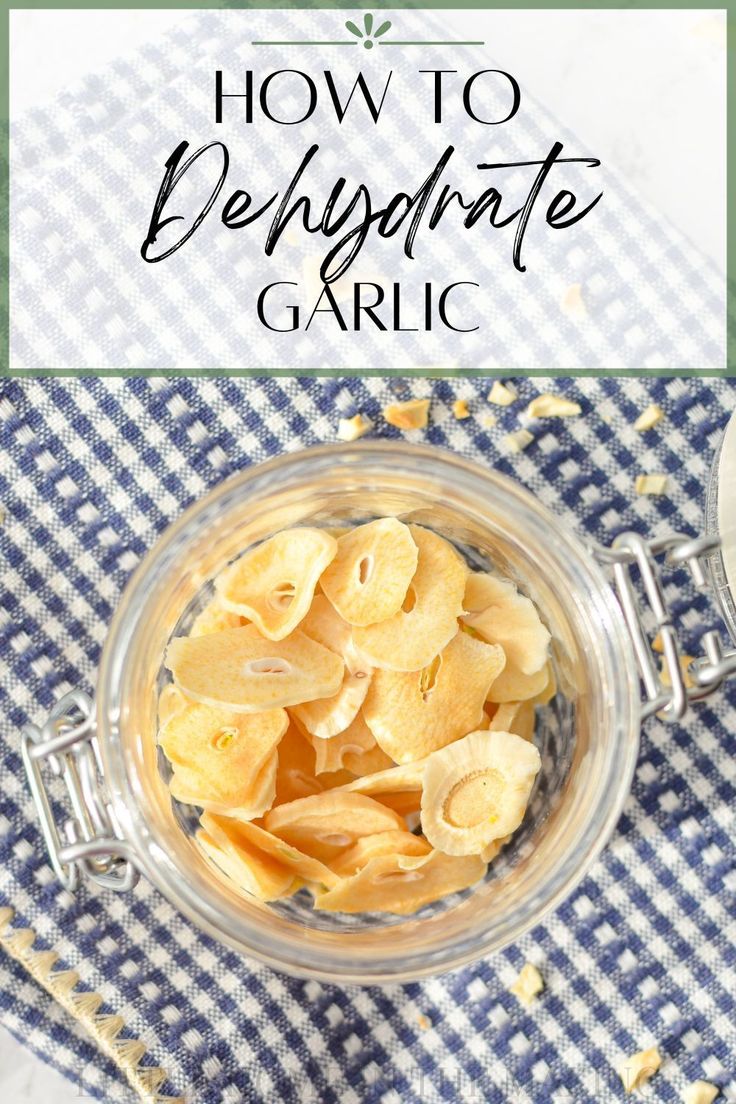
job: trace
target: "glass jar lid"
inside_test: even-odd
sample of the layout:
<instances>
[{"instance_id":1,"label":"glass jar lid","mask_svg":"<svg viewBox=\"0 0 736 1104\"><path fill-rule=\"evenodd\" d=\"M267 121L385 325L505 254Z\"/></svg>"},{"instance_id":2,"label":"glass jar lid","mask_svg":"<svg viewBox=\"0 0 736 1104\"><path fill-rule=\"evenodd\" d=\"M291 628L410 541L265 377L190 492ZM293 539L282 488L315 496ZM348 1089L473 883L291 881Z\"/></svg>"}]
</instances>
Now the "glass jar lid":
<instances>
[{"instance_id":1,"label":"glass jar lid","mask_svg":"<svg viewBox=\"0 0 736 1104\"><path fill-rule=\"evenodd\" d=\"M709 482L706 505L707 531L720 537L721 547L712 559L712 570L714 587L724 619L732 639L736 644L736 411L733 412L713 464Z\"/></svg>"}]
</instances>

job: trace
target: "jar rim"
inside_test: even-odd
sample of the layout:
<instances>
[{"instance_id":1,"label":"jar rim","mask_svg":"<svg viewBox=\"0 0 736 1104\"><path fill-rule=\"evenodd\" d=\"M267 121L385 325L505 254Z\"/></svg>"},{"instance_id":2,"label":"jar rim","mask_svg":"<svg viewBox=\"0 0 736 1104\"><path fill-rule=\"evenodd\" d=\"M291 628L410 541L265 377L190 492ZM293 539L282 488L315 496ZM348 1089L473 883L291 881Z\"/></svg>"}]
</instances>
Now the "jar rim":
<instances>
[{"instance_id":1,"label":"jar rim","mask_svg":"<svg viewBox=\"0 0 736 1104\"><path fill-rule=\"evenodd\" d=\"M624 620L605 573L579 538L527 489L511 478L435 446L417 445L401 441L361 441L348 445L324 445L276 457L232 475L192 505L165 530L140 563L124 591L102 651L97 692L98 735L106 782L123 836L132 845L143 873L170 902L211 936L279 970L329 981L367 983L403 981L451 970L506 946L535 924L572 892L603 848L618 820L631 785L638 751L640 714L639 677ZM360 476L361 470L391 471L407 462L455 480L466 494L499 498L523 513L524 521L540 540L554 531L556 556L584 581L590 614L605 632L608 646L599 658L601 678L607 689L611 714L616 717L620 746L610 749L600 787L601 805L536 891L534 905L524 916L513 916L490 932L421 954L406 955L399 944L379 961L363 961L353 953L347 936L343 954L310 946L312 961L304 964L298 947L247 922L223 924L222 915L187 884L187 871L176 867L139 812L138 787L125 756L121 731L126 709L120 693L128 650L140 628L137 608L158 569L173 562L189 534L235 492L253 497L267 492L274 480L304 482L337 469Z\"/></svg>"}]
</instances>

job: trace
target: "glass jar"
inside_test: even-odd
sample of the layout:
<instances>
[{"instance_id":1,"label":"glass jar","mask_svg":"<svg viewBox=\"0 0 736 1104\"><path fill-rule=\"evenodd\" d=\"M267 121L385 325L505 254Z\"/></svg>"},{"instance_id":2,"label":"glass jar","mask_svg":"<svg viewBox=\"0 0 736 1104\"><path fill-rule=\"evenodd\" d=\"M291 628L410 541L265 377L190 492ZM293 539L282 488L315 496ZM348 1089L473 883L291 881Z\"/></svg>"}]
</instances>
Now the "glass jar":
<instances>
[{"instance_id":1,"label":"glass jar","mask_svg":"<svg viewBox=\"0 0 736 1104\"><path fill-rule=\"evenodd\" d=\"M97 766L84 759L75 807L93 792L98 767L107 795L93 803L92 826L82 823L76 837L57 847L57 872L67 875L76 862L92 875L118 862L141 871L174 906L212 937L279 970L336 982L404 981L455 968L510 944L572 891L609 838L628 793L637 756L641 715L640 672L631 636L631 618L623 612L606 574L593 553L529 492L506 477L437 449L392 442L360 442L312 449L258 465L232 477L186 511L143 560L125 590L103 649L94 711L83 734L95 747ZM220 876L192 837L196 813L172 803L156 741L158 692L168 676L161 664L169 639L185 630L210 595L213 576L247 546L289 526L301 525L335 526L390 514L428 526L451 540L479 569L493 565L534 601L550 631L559 695L541 711L536 737L543 764L524 824L475 888L409 916L337 916L312 910L308 894L266 904L246 896ZM37 729L28 736L24 757L37 801L44 799L38 764L45 754ZM58 719L44 734L49 750L66 754L73 746L73 728ZM50 848L56 843L44 827Z\"/></svg>"},{"instance_id":2,"label":"glass jar","mask_svg":"<svg viewBox=\"0 0 736 1104\"><path fill-rule=\"evenodd\" d=\"M709 533L718 535L720 546L715 552L711 563L713 587L724 620L732 639L736 644L736 412L733 413L714 459L706 495L706 528Z\"/></svg>"}]
</instances>

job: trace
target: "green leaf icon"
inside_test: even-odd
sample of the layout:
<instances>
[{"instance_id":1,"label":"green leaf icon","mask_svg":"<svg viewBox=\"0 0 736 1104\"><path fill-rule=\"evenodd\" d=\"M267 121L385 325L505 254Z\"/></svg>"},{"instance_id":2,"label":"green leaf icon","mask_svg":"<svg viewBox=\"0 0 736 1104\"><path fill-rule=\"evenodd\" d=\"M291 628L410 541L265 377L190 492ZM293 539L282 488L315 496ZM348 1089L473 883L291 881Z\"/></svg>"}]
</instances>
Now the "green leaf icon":
<instances>
[{"instance_id":1,"label":"green leaf icon","mask_svg":"<svg viewBox=\"0 0 736 1104\"><path fill-rule=\"evenodd\" d=\"M374 40L383 35L389 30L392 25L391 21L386 20L379 26L377 30L373 31L374 23L374 18L373 14L368 13L364 15L363 22L364 30L361 30L357 24L351 20L346 21L345 25L348 31L363 41L363 45L365 49L371 49L374 45Z\"/></svg>"}]
</instances>

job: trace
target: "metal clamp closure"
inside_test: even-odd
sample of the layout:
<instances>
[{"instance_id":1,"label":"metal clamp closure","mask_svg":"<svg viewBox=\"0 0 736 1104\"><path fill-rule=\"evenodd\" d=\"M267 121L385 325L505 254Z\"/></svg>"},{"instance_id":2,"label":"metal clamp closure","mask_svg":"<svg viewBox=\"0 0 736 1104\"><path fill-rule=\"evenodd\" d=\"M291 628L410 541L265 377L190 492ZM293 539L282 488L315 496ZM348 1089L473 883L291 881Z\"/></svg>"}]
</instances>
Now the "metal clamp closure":
<instances>
[{"instance_id":1,"label":"metal clamp closure","mask_svg":"<svg viewBox=\"0 0 736 1104\"><path fill-rule=\"evenodd\" d=\"M138 881L138 872L134 864L132 850L116 830L112 812L103 795L102 773L95 731L93 705L89 695L74 689L58 701L41 729L30 723L23 728L21 747L22 758L53 869L65 888L74 893L84 876L104 888L126 892ZM43 774L44 762L65 783L72 814L60 826Z\"/></svg>"},{"instance_id":2,"label":"metal clamp closure","mask_svg":"<svg viewBox=\"0 0 736 1104\"><path fill-rule=\"evenodd\" d=\"M702 700L717 691L725 680L736 673L736 649L725 650L718 630L706 631L701 640L703 654L688 664L683 663L678 631L666 599L662 579L662 566L686 567L696 588L700 591L710 592L710 559L719 546L718 537L691 538L680 533L648 541L636 533L624 533L617 537L609 549L598 545L592 550L599 562L612 568L613 581L632 641L646 697L642 707L643 719L655 714L672 724L683 718L690 702ZM638 571L648 607L642 609L632 576L634 566ZM647 632L646 622L653 623L659 641L660 655L655 652Z\"/></svg>"}]
</instances>

